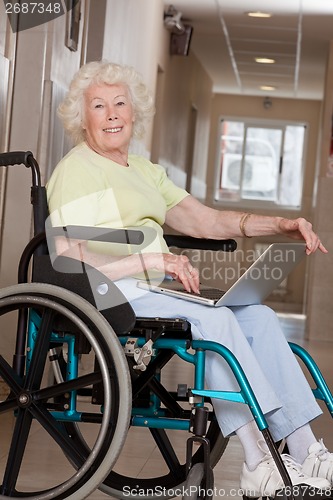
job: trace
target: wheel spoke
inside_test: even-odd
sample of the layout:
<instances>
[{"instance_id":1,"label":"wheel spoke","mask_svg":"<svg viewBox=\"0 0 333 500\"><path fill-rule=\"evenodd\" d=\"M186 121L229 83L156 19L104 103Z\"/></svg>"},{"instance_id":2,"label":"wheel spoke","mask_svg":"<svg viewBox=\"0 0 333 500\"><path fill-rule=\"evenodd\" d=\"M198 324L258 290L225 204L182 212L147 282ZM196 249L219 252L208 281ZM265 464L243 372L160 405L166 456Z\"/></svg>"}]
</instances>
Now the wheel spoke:
<instances>
[{"instance_id":1,"label":"wheel spoke","mask_svg":"<svg viewBox=\"0 0 333 500\"><path fill-rule=\"evenodd\" d=\"M181 418L184 414L184 410L176 400L164 386L155 378L151 380L148 384L148 386L151 390L160 400L175 419L176 417Z\"/></svg>"},{"instance_id":2,"label":"wheel spoke","mask_svg":"<svg viewBox=\"0 0 333 500\"><path fill-rule=\"evenodd\" d=\"M33 397L35 401L39 401L57 397L62 396L64 393L83 388L88 386L92 384L101 382L101 372L95 372L78 377L74 380L58 383L60 384L55 385L35 391Z\"/></svg>"},{"instance_id":3,"label":"wheel spoke","mask_svg":"<svg viewBox=\"0 0 333 500\"><path fill-rule=\"evenodd\" d=\"M0 402L0 413L4 413L15 409L16 407L17 409L17 398L15 397L8 396L8 398L4 401Z\"/></svg>"},{"instance_id":4,"label":"wheel spoke","mask_svg":"<svg viewBox=\"0 0 333 500\"><path fill-rule=\"evenodd\" d=\"M0 354L0 375L9 387L15 394L18 394L22 389L22 382L19 377L15 372L14 370L4 358Z\"/></svg>"},{"instance_id":5,"label":"wheel spoke","mask_svg":"<svg viewBox=\"0 0 333 500\"><path fill-rule=\"evenodd\" d=\"M43 311L36 342L33 351L32 357L27 376L24 389L30 391L38 389L40 386L43 375L49 347L50 335L51 333L54 315L54 311L49 309Z\"/></svg>"},{"instance_id":6,"label":"wheel spoke","mask_svg":"<svg viewBox=\"0 0 333 500\"><path fill-rule=\"evenodd\" d=\"M79 453L77 449L71 439L69 435L65 432L64 428L44 407L33 404L30 408L31 413L33 416L48 433L54 440L65 454L77 467L81 466L86 457Z\"/></svg>"},{"instance_id":7,"label":"wheel spoke","mask_svg":"<svg viewBox=\"0 0 333 500\"><path fill-rule=\"evenodd\" d=\"M171 473L176 477L182 477L182 468L177 456L169 439L164 429L157 429L151 428L150 431Z\"/></svg>"},{"instance_id":8,"label":"wheel spoke","mask_svg":"<svg viewBox=\"0 0 333 500\"><path fill-rule=\"evenodd\" d=\"M18 476L21 466L27 442L31 426L32 416L28 410L19 408L17 415L12 438L2 485L0 490L1 494L5 494L9 496L15 492L15 488Z\"/></svg>"}]
</instances>

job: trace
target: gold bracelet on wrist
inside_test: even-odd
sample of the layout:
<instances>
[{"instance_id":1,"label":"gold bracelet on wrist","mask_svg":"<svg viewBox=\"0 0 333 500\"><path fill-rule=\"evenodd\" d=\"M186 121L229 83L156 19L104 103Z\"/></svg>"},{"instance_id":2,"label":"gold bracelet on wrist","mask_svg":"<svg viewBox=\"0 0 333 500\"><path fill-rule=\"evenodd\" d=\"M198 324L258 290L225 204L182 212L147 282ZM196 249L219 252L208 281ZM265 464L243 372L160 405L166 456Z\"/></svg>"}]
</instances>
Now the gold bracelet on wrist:
<instances>
[{"instance_id":1,"label":"gold bracelet on wrist","mask_svg":"<svg viewBox=\"0 0 333 500\"><path fill-rule=\"evenodd\" d=\"M243 214L240 220L239 225L240 231L243 236L248 238L252 238L246 232L246 223L249 218L252 214L250 213L246 213L244 214Z\"/></svg>"}]
</instances>

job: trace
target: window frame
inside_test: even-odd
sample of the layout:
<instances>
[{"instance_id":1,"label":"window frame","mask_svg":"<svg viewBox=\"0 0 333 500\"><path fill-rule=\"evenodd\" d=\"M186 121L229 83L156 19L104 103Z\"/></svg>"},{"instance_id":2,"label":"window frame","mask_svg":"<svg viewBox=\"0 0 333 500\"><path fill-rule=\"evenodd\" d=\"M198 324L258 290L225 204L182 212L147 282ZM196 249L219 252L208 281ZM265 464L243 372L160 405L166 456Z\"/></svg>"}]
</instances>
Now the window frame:
<instances>
[{"instance_id":1,"label":"window frame","mask_svg":"<svg viewBox=\"0 0 333 500\"><path fill-rule=\"evenodd\" d=\"M214 181L212 197L212 201L214 205L229 208L254 209L273 209L275 212L280 211L288 211L301 212L304 204L304 185L309 128L309 122L298 120L287 120L260 118L255 118L240 116L220 115L218 121L216 144L215 163ZM254 199L242 198L237 200L219 199L217 197L221 175L221 121L226 121L243 122L246 127L254 126L255 127L268 128L294 126L300 126L304 127L304 134L303 151L300 178L300 187L301 193L299 206L275 203L275 201ZM283 135L286 134L284 130Z\"/></svg>"}]
</instances>

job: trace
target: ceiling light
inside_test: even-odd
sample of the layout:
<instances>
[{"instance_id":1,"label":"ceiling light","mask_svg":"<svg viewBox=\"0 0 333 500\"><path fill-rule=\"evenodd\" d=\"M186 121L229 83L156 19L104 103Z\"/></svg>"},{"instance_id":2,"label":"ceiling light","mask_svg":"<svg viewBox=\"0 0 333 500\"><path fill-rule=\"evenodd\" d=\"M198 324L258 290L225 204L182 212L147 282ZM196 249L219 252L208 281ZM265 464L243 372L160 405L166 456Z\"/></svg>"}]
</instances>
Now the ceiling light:
<instances>
[{"instance_id":1,"label":"ceiling light","mask_svg":"<svg viewBox=\"0 0 333 500\"><path fill-rule=\"evenodd\" d=\"M249 12L245 13L250 17L263 18L268 18L272 17L272 14L267 12L256 11L254 12Z\"/></svg>"},{"instance_id":2,"label":"ceiling light","mask_svg":"<svg viewBox=\"0 0 333 500\"><path fill-rule=\"evenodd\" d=\"M275 86L267 85L262 85L258 88L260 88L260 90L267 91L272 91L276 90L276 87Z\"/></svg>"},{"instance_id":3,"label":"ceiling light","mask_svg":"<svg viewBox=\"0 0 333 500\"><path fill-rule=\"evenodd\" d=\"M258 63L263 64L274 64L276 62L275 60L271 58L261 57L255 57L255 61Z\"/></svg>"}]
</instances>

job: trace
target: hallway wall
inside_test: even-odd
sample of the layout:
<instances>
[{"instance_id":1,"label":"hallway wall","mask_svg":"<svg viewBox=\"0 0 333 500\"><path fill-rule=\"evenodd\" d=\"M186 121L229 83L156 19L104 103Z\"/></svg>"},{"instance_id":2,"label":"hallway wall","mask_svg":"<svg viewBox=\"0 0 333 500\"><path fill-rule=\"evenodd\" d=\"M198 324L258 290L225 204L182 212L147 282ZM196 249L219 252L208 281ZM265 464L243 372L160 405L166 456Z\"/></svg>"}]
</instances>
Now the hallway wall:
<instances>
[{"instance_id":1,"label":"hallway wall","mask_svg":"<svg viewBox=\"0 0 333 500\"><path fill-rule=\"evenodd\" d=\"M325 255L317 253L314 258L309 281L308 296L308 318L306 329L308 338L315 340L324 340L333 341L333 310L332 306L333 292L333 195L333 127L332 123L333 109L333 41L331 41L327 64L322 119L320 124L319 153L318 175L315 182L313 203L314 209L314 222L320 236L329 253Z\"/></svg>"},{"instance_id":2,"label":"hallway wall","mask_svg":"<svg viewBox=\"0 0 333 500\"><path fill-rule=\"evenodd\" d=\"M212 82L200 63L194 55L190 53L189 57L171 56L165 77L165 92L162 113L163 118L161 127L160 146L160 161L168 170L169 176L179 185L185 188L186 184L186 168L190 127L191 111L194 107L196 111L196 119L194 135L194 142L191 187L191 193L198 198L205 199L206 195L206 179L210 129L210 120L212 100Z\"/></svg>"},{"instance_id":3,"label":"hallway wall","mask_svg":"<svg viewBox=\"0 0 333 500\"><path fill-rule=\"evenodd\" d=\"M64 44L66 20L64 15L51 22L26 30L17 33L13 95L8 150L31 150L40 163L43 183L45 181L46 161L49 151L49 142L52 131L51 105L52 101L52 82L60 82L63 86L68 84L71 73L79 67L82 47L82 30L80 36L78 52L71 52ZM4 219L1 246L0 274L2 286L16 282L17 265L21 252L32 234L30 198L31 172L22 165L9 168L7 173L4 203ZM82 8L84 16L84 2Z\"/></svg>"},{"instance_id":4,"label":"hallway wall","mask_svg":"<svg viewBox=\"0 0 333 500\"><path fill-rule=\"evenodd\" d=\"M0 151L5 151L8 149L10 122L10 113L12 98L13 74L15 51L16 36L11 29L5 13L5 5L0 2L0 73L1 77L0 82ZM3 218L5 194L5 189L7 176L7 172L5 168L0 168L0 243L3 230ZM1 244L0 246L0 261L1 259Z\"/></svg>"}]
</instances>

